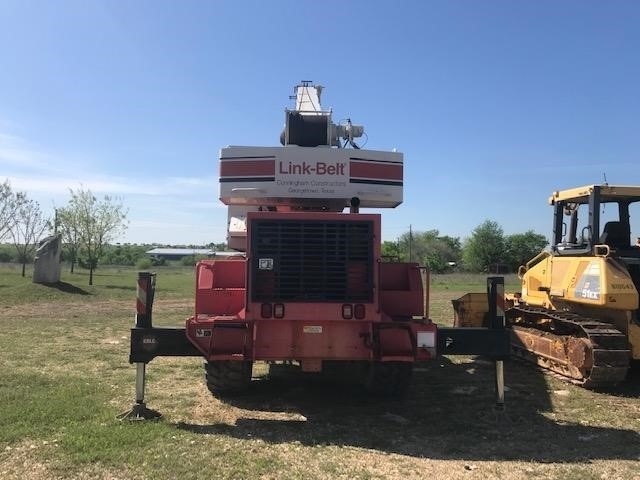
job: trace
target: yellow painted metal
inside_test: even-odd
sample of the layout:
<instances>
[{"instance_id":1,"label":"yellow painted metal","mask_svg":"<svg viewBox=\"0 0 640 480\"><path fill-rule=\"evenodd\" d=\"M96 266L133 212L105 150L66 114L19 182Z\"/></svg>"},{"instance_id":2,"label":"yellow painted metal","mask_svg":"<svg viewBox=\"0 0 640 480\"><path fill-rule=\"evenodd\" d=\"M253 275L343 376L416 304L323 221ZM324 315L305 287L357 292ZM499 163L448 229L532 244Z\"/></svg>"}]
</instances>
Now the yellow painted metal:
<instances>
[{"instance_id":1,"label":"yellow painted metal","mask_svg":"<svg viewBox=\"0 0 640 480\"><path fill-rule=\"evenodd\" d=\"M558 201L566 201L576 203L588 203L590 194L596 185L588 185L580 187L554 192L549 199L549 204L553 205ZM636 198L640 198L640 187L636 186L610 185L600 185L600 197L605 200L611 199Z\"/></svg>"},{"instance_id":2,"label":"yellow painted metal","mask_svg":"<svg viewBox=\"0 0 640 480\"><path fill-rule=\"evenodd\" d=\"M639 295L627 270L617 262L609 257L570 257L554 256L545 258L526 271L522 278L522 298L525 303L555 309L554 303L558 300L567 301L581 304L605 307L612 310L638 310Z\"/></svg>"},{"instance_id":3,"label":"yellow painted metal","mask_svg":"<svg viewBox=\"0 0 640 480\"><path fill-rule=\"evenodd\" d=\"M527 264L528 268L522 276L521 288L522 300L530 305L548 307L549 299L549 281L551 274L551 268L553 257L549 255L542 255L540 254ZM537 259L537 262L532 261Z\"/></svg>"},{"instance_id":4,"label":"yellow painted metal","mask_svg":"<svg viewBox=\"0 0 640 480\"><path fill-rule=\"evenodd\" d=\"M488 311L489 311L487 293L468 293L458 299L452 300L454 312L454 327L479 327L486 326Z\"/></svg>"}]
</instances>

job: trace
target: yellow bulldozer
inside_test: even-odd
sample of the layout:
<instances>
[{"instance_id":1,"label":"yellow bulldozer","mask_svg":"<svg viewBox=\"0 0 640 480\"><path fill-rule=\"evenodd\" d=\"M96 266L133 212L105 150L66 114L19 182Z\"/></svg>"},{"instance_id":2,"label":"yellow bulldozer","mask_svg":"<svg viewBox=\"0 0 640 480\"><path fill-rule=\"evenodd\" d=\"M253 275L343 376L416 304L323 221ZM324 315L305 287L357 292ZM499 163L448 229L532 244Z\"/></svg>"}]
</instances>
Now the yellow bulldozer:
<instances>
[{"instance_id":1,"label":"yellow bulldozer","mask_svg":"<svg viewBox=\"0 0 640 480\"><path fill-rule=\"evenodd\" d=\"M522 291L505 295L505 316L511 328L512 353L560 375L570 381L588 388L605 388L623 381L632 362L640 359L640 318L639 303L640 281L640 236L632 243L632 218L636 235L640 234L640 186L616 186L604 184L587 186L554 192L548 201L554 208L552 244L518 269ZM485 293L470 293L454 301L454 326L482 326L488 309Z\"/></svg>"}]
</instances>

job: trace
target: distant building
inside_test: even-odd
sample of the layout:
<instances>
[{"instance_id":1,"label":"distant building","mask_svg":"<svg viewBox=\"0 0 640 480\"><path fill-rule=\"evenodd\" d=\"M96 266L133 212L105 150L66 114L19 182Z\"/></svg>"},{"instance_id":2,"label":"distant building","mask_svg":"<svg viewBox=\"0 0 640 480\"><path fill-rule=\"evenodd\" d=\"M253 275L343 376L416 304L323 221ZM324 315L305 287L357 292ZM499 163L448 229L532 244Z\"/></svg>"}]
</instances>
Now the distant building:
<instances>
[{"instance_id":1,"label":"distant building","mask_svg":"<svg viewBox=\"0 0 640 480\"><path fill-rule=\"evenodd\" d=\"M192 256L205 256L211 258L225 258L233 256L240 256L245 255L241 252L229 251L216 251L211 249L195 248L155 248L144 253L153 258L171 260L179 260L185 257Z\"/></svg>"}]
</instances>

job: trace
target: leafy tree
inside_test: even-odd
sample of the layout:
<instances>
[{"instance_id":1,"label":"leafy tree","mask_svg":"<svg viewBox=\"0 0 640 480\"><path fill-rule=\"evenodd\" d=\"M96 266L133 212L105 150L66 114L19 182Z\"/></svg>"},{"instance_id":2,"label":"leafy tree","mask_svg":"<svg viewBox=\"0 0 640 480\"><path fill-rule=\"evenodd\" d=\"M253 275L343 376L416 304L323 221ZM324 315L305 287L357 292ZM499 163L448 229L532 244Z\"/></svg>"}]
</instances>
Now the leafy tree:
<instances>
[{"instance_id":1,"label":"leafy tree","mask_svg":"<svg viewBox=\"0 0 640 480\"><path fill-rule=\"evenodd\" d=\"M90 270L89 285L93 285L93 272L97 267L105 245L117 235L126 229L126 220L127 212L121 204L111 197L105 195L102 200L98 200L91 191L80 188L76 191L70 189L71 197L68 208L77 222L80 240L79 259Z\"/></svg>"},{"instance_id":2,"label":"leafy tree","mask_svg":"<svg viewBox=\"0 0 640 480\"><path fill-rule=\"evenodd\" d=\"M445 236L437 236L429 241L429 246L427 256L422 260L423 264L427 265L432 272L437 273L443 273L450 269L450 265L459 263L461 256L461 246L460 239L456 237ZM434 231L438 235L438 230Z\"/></svg>"},{"instance_id":3,"label":"leafy tree","mask_svg":"<svg viewBox=\"0 0 640 480\"><path fill-rule=\"evenodd\" d=\"M150 268L153 264L152 260L148 258L142 258L136 262L136 268L139 270L145 270Z\"/></svg>"},{"instance_id":4,"label":"leafy tree","mask_svg":"<svg viewBox=\"0 0 640 480\"><path fill-rule=\"evenodd\" d=\"M465 266L471 271L478 272L487 271L492 264L504 263L506 259L505 244L505 240L502 227L497 222L490 220L486 220L474 229L471 235L465 242L463 248L462 255Z\"/></svg>"},{"instance_id":5,"label":"leafy tree","mask_svg":"<svg viewBox=\"0 0 640 480\"><path fill-rule=\"evenodd\" d=\"M407 232L402 235L397 243L399 252L400 259L404 261L415 261L426 266L434 273L441 273L447 271L451 262L458 263L461 255L460 239L447 236L440 236L438 229L423 232Z\"/></svg>"},{"instance_id":6,"label":"leafy tree","mask_svg":"<svg viewBox=\"0 0 640 480\"><path fill-rule=\"evenodd\" d=\"M32 259L36 243L50 224L49 220L43 216L38 202L24 198L18 206L16 218L10 229L10 234L18 254L18 260L22 265L22 276L25 276L26 263Z\"/></svg>"},{"instance_id":7,"label":"leafy tree","mask_svg":"<svg viewBox=\"0 0 640 480\"><path fill-rule=\"evenodd\" d=\"M385 261L396 261L402 257L402 254L399 242L388 241L384 241L381 246L381 255Z\"/></svg>"},{"instance_id":8,"label":"leafy tree","mask_svg":"<svg viewBox=\"0 0 640 480\"><path fill-rule=\"evenodd\" d=\"M0 245L0 263L7 263L14 262L15 260L15 254L11 245L5 244L4 245Z\"/></svg>"},{"instance_id":9,"label":"leafy tree","mask_svg":"<svg viewBox=\"0 0 640 480\"><path fill-rule=\"evenodd\" d=\"M5 180L5 182L0 184L0 241L9 236L17 218L19 208L26 200L25 194L20 192L14 193L8 180Z\"/></svg>"},{"instance_id":10,"label":"leafy tree","mask_svg":"<svg viewBox=\"0 0 640 480\"><path fill-rule=\"evenodd\" d=\"M506 237L505 241L506 253L506 263L515 271L519 266L524 264L533 258L543 249L547 246L548 242L544 235L536 234L533 230L529 230L524 233L510 235Z\"/></svg>"},{"instance_id":11,"label":"leafy tree","mask_svg":"<svg viewBox=\"0 0 640 480\"><path fill-rule=\"evenodd\" d=\"M102 256L99 261L104 265L124 265L131 266L136 265L138 261L145 258L145 253L149 248L149 246L141 245L118 245L105 245Z\"/></svg>"},{"instance_id":12,"label":"leafy tree","mask_svg":"<svg viewBox=\"0 0 640 480\"><path fill-rule=\"evenodd\" d=\"M67 207L57 209L56 218L57 225L62 236L62 242L65 247L66 253L65 257L70 261L70 272L74 273L74 266L78 259L78 253L80 249L81 241L81 228L79 214L78 210L71 207L71 205Z\"/></svg>"},{"instance_id":13,"label":"leafy tree","mask_svg":"<svg viewBox=\"0 0 640 480\"><path fill-rule=\"evenodd\" d=\"M150 257L151 265L154 266L165 266L167 265L167 261L165 257L152 257L151 259Z\"/></svg>"}]
</instances>

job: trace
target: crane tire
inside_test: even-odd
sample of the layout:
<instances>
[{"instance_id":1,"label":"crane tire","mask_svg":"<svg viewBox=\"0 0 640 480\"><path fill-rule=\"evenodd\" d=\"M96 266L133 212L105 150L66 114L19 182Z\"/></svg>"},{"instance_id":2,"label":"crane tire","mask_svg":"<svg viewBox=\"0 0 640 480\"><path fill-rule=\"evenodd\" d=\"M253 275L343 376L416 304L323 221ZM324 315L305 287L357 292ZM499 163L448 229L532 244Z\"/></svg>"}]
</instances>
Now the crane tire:
<instances>
[{"instance_id":1,"label":"crane tire","mask_svg":"<svg viewBox=\"0 0 640 480\"><path fill-rule=\"evenodd\" d=\"M410 386L413 367L413 363L409 362L372 362L370 366L365 381L365 387L369 393L377 396L386 397L402 397Z\"/></svg>"},{"instance_id":2,"label":"crane tire","mask_svg":"<svg viewBox=\"0 0 640 480\"><path fill-rule=\"evenodd\" d=\"M206 385L210 392L215 396L231 395L241 393L247 389L251 381L252 369L252 361L234 361L222 360L220 361L210 361L204 363Z\"/></svg>"}]
</instances>

